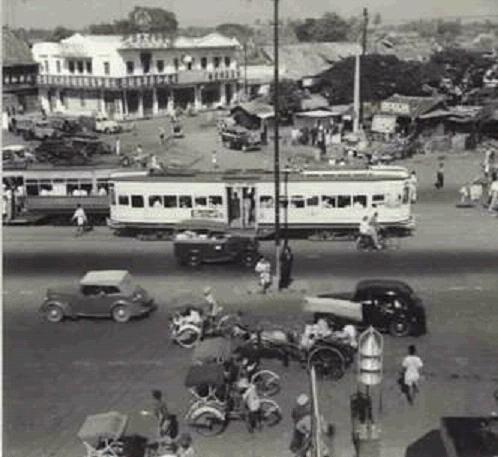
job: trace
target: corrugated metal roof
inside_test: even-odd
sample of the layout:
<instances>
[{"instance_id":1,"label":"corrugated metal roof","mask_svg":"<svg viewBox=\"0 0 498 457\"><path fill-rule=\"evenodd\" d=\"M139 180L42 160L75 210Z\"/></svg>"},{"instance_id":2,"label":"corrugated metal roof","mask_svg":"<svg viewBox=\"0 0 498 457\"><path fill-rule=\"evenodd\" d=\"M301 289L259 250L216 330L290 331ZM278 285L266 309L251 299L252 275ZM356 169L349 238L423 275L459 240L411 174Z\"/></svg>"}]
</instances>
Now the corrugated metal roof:
<instances>
[{"instance_id":1,"label":"corrugated metal roof","mask_svg":"<svg viewBox=\"0 0 498 457\"><path fill-rule=\"evenodd\" d=\"M31 51L27 43L22 40L6 27L2 27L2 66L27 65L32 65L36 64L32 56Z\"/></svg>"}]
</instances>

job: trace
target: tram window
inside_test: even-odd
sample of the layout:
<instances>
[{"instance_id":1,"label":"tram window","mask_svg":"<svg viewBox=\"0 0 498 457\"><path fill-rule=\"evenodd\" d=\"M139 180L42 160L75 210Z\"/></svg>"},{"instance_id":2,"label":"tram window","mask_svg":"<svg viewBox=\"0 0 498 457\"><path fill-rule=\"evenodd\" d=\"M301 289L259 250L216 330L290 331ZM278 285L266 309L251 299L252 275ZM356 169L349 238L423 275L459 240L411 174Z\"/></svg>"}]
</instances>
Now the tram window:
<instances>
[{"instance_id":1,"label":"tram window","mask_svg":"<svg viewBox=\"0 0 498 457\"><path fill-rule=\"evenodd\" d=\"M298 196L292 196L291 199L291 207L294 208L304 208L305 206L305 201L303 196Z\"/></svg>"},{"instance_id":2,"label":"tram window","mask_svg":"<svg viewBox=\"0 0 498 457\"><path fill-rule=\"evenodd\" d=\"M81 180L80 183L80 189L81 195L90 195L92 192L93 186L91 181L89 180Z\"/></svg>"},{"instance_id":3,"label":"tram window","mask_svg":"<svg viewBox=\"0 0 498 457\"><path fill-rule=\"evenodd\" d=\"M74 191L79 189L79 185L78 180L70 179L68 179L67 182L67 187L66 187L68 196L69 195L72 195Z\"/></svg>"},{"instance_id":4,"label":"tram window","mask_svg":"<svg viewBox=\"0 0 498 457\"><path fill-rule=\"evenodd\" d=\"M197 207L201 206L206 207L207 205L207 198L205 197L195 197L195 206Z\"/></svg>"},{"instance_id":5,"label":"tram window","mask_svg":"<svg viewBox=\"0 0 498 457\"><path fill-rule=\"evenodd\" d=\"M349 195L339 195L338 198L338 208L344 208L351 207L351 196Z\"/></svg>"},{"instance_id":6,"label":"tram window","mask_svg":"<svg viewBox=\"0 0 498 457\"><path fill-rule=\"evenodd\" d=\"M38 196L39 194L39 190L38 181L36 180L27 180L26 183L26 192L28 196Z\"/></svg>"},{"instance_id":7,"label":"tram window","mask_svg":"<svg viewBox=\"0 0 498 457\"><path fill-rule=\"evenodd\" d=\"M367 196L365 195L357 195L353 196L353 207L358 208L366 208L367 206Z\"/></svg>"},{"instance_id":8,"label":"tram window","mask_svg":"<svg viewBox=\"0 0 498 457\"><path fill-rule=\"evenodd\" d=\"M306 205L309 207L314 206L318 206L319 204L319 197L317 196L311 196L313 197L308 197L306 200Z\"/></svg>"},{"instance_id":9,"label":"tram window","mask_svg":"<svg viewBox=\"0 0 498 457\"><path fill-rule=\"evenodd\" d=\"M223 200L221 196L216 196L211 195L210 197L209 195L209 206L215 208L223 205Z\"/></svg>"},{"instance_id":10,"label":"tram window","mask_svg":"<svg viewBox=\"0 0 498 457\"><path fill-rule=\"evenodd\" d=\"M274 206L273 203L273 197L271 196L266 196L262 195L264 196L260 196L260 207L263 208L271 208Z\"/></svg>"},{"instance_id":11,"label":"tram window","mask_svg":"<svg viewBox=\"0 0 498 457\"><path fill-rule=\"evenodd\" d=\"M163 196L164 200L164 207L167 208L176 208L177 206L177 196L175 195L165 195Z\"/></svg>"},{"instance_id":12,"label":"tram window","mask_svg":"<svg viewBox=\"0 0 498 457\"><path fill-rule=\"evenodd\" d=\"M119 195L118 200L118 204L122 206L128 206L129 204L129 196L127 195Z\"/></svg>"},{"instance_id":13,"label":"tram window","mask_svg":"<svg viewBox=\"0 0 498 457\"><path fill-rule=\"evenodd\" d=\"M161 196L156 195L153 195L149 196L149 207L157 208L162 207L162 200Z\"/></svg>"},{"instance_id":14,"label":"tram window","mask_svg":"<svg viewBox=\"0 0 498 457\"><path fill-rule=\"evenodd\" d=\"M103 189L107 192L105 193L109 192L109 180L107 179L97 179L97 190L100 195L100 189Z\"/></svg>"},{"instance_id":15,"label":"tram window","mask_svg":"<svg viewBox=\"0 0 498 457\"><path fill-rule=\"evenodd\" d=\"M144 199L142 195L132 195L131 198L131 206L134 208L143 208L144 206Z\"/></svg>"},{"instance_id":16,"label":"tram window","mask_svg":"<svg viewBox=\"0 0 498 457\"><path fill-rule=\"evenodd\" d=\"M328 196L322 195L322 206L325 208L336 208L337 206L336 196Z\"/></svg>"},{"instance_id":17,"label":"tram window","mask_svg":"<svg viewBox=\"0 0 498 457\"><path fill-rule=\"evenodd\" d=\"M43 195L47 195L51 193L53 189L53 186L51 181L49 180L41 180L40 183L40 190L39 194L43 196Z\"/></svg>"},{"instance_id":18,"label":"tram window","mask_svg":"<svg viewBox=\"0 0 498 457\"><path fill-rule=\"evenodd\" d=\"M374 208L379 206L384 205L385 196L382 194L374 194L372 198L372 205Z\"/></svg>"},{"instance_id":19,"label":"tram window","mask_svg":"<svg viewBox=\"0 0 498 457\"><path fill-rule=\"evenodd\" d=\"M179 198L179 207L182 208L192 208L192 197L190 196L184 195L180 195Z\"/></svg>"}]
</instances>

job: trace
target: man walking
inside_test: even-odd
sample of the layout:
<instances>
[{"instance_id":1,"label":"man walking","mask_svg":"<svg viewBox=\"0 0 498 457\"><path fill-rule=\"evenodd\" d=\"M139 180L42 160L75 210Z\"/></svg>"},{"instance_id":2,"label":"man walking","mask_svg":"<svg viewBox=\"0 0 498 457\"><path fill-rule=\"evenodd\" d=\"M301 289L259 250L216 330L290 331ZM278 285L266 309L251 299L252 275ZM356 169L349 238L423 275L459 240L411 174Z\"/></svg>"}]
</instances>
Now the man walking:
<instances>
[{"instance_id":1,"label":"man walking","mask_svg":"<svg viewBox=\"0 0 498 457\"><path fill-rule=\"evenodd\" d=\"M296 405L293 407L291 415L294 424L292 440L290 446L290 450L297 456L305 456L311 442L310 440L311 430L311 403L309 397L303 393L297 397Z\"/></svg>"},{"instance_id":2,"label":"man walking","mask_svg":"<svg viewBox=\"0 0 498 457\"><path fill-rule=\"evenodd\" d=\"M153 390L152 395L154 403L153 408L153 413L157 420L159 436L164 437L168 435L170 431L170 416L169 411L166 404L163 399L163 393L159 390Z\"/></svg>"},{"instance_id":3,"label":"man walking","mask_svg":"<svg viewBox=\"0 0 498 457\"><path fill-rule=\"evenodd\" d=\"M77 204L77 207L71 219L71 221L76 221L77 226L76 235L74 236L79 236L83 235L85 227L86 224L88 220L85 212L81 205L82 204Z\"/></svg>"},{"instance_id":4,"label":"man walking","mask_svg":"<svg viewBox=\"0 0 498 457\"><path fill-rule=\"evenodd\" d=\"M159 135L160 145L164 145L165 141L165 129L163 127L159 127Z\"/></svg>"},{"instance_id":5,"label":"man walking","mask_svg":"<svg viewBox=\"0 0 498 457\"><path fill-rule=\"evenodd\" d=\"M261 293L265 294L270 286L271 284L271 265L269 261L263 256L261 256L258 261L255 267L255 272L259 274L259 283L261 287Z\"/></svg>"},{"instance_id":6,"label":"man walking","mask_svg":"<svg viewBox=\"0 0 498 457\"><path fill-rule=\"evenodd\" d=\"M423 363L421 359L417 354L415 345L410 345L408 348L408 355L404 358L402 363L402 367L404 371L403 378L404 384L406 388L406 395L409 403L413 404L416 393L419 391L418 387L418 383L420 379L420 371L423 367Z\"/></svg>"},{"instance_id":7,"label":"man walking","mask_svg":"<svg viewBox=\"0 0 498 457\"><path fill-rule=\"evenodd\" d=\"M246 379L242 379L239 384L239 386L243 391L242 398L244 402L244 405L247 411L247 423L249 432L253 433L256 428L261 429L260 411L261 405L261 401L255 385Z\"/></svg>"},{"instance_id":8,"label":"man walking","mask_svg":"<svg viewBox=\"0 0 498 457\"><path fill-rule=\"evenodd\" d=\"M439 165L436 175L436 180L435 187L438 189L442 189L444 186L444 164L442 161Z\"/></svg>"},{"instance_id":9,"label":"man walking","mask_svg":"<svg viewBox=\"0 0 498 457\"><path fill-rule=\"evenodd\" d=\"M281 268L279 283L279 290L286 288L288 288L292 280L291 278L293 259L293 254L291 249L287 242L285 242L283 249L280 256L280 270Z\"/></svg>"}]
</instances>

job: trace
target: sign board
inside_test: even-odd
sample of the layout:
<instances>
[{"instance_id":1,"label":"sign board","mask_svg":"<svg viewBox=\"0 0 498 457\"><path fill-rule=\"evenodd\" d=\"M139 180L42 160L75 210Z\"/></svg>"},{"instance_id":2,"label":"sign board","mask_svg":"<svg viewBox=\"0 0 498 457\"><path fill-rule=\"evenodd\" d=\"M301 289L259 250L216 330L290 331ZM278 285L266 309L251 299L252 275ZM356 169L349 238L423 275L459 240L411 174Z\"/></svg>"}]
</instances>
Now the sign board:
<instances>
[{"instance_id":1,"label":"sign board","mask_svg":"<svg viewBox=\"0 0 498 457\"><path fill-rule=\"evenodd\" d=\"M223 215L220 211L213 209L199 209L195 210L191 210L192 218L197 219L195 218L208 219L223 219Z\"/></svg>"},{"instance_id":2,"label":"sign board","mask_svg":"<svg viewBox=\"0 0 498 457\"><path fill-rule=\"evenodd\" d=\"M383 101L381 104L381 112L386 113L397 115L410 116L410 107L408 103L397 102Z\"/></svg>"},{"instance_id":3,"label":"sign board","mask_svg":"<svg viewBox=\"0 0 498 457\"><path fill-rule=\"evenodd\" d=\"M376 114L373 119L372 124L371 131L379 133L386 133L391 134L395 132L396 124L396 117L392 115L386 115Z\"/></svg>"}]
</instances>

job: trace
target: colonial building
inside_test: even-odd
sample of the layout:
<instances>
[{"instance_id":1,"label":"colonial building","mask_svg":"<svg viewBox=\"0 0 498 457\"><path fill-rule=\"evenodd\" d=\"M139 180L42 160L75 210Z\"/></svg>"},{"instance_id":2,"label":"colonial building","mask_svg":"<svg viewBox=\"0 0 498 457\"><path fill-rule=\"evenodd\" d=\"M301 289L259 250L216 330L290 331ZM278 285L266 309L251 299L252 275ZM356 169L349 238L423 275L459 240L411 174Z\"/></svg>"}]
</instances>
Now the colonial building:
<instances>
[{"instance_id":1,"label":"colonial building","mask_svg":"<svg viewBox=\"0 0 498 457\"><path fill-rule=\"evenodd\" d=\"M185 108L189 106L198 109L230 104L235 101L240 73L237 57L240 45L237 40L215 33L199 38L178 37L172 40L163 36L148 34L139 34L128 37L88 35L76 34L57 43L38 43L33 46L33 54L40 67L39 83L40 89L40 100L44 109L48 112L86 113L99 112L118 119L151 117L171 112L178 107Z\"/></svg>"},{"instance_id":2,"label":"colonial building","mask_svg":"<svg viewBox=\"0 0 498 457\"><path fill-rule=\"evenodd\" d=\"M31 111L37 108L38 94L36 82L38 67L32 56L28 45L7 28L3 26L2 33L2 71L3 75L2 98L2 105L4 113L13 114Z\"/></svg>"}]
</instances>

